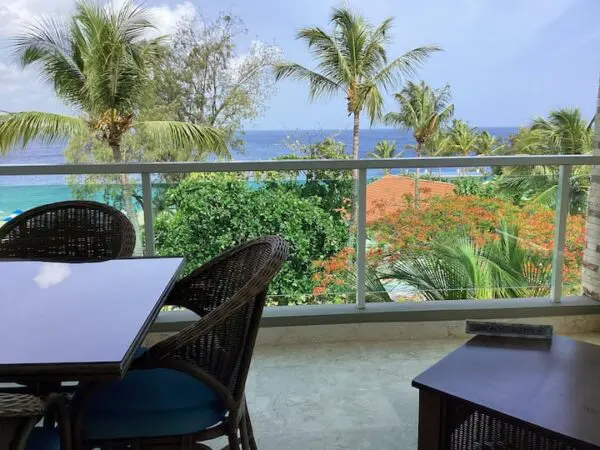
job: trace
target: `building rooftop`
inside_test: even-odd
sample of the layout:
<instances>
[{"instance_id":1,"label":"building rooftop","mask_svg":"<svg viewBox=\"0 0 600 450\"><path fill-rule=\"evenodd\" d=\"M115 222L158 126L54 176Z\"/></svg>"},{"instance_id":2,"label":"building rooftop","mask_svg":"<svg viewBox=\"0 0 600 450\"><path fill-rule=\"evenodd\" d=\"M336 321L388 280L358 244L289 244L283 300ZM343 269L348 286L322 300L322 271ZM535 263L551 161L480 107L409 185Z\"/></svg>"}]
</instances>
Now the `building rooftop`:
<instances>
[{"instance_id":1,"label":"building rooftop","mask_svg":"<svg viewBox=\"0 0 600 450\"><path fill-rule=\"evenodd\" d=\"M407 207L409 201L408 196L412 199L414 197L415 185L415 180L413 177L393 175L387 175L367 185L367 223L373 222L396 212ZM420 198L427 199L435 196L454 195L454 185L450 183L430 180L419 180L419 186Z\"/></svg>"}]
</instances>

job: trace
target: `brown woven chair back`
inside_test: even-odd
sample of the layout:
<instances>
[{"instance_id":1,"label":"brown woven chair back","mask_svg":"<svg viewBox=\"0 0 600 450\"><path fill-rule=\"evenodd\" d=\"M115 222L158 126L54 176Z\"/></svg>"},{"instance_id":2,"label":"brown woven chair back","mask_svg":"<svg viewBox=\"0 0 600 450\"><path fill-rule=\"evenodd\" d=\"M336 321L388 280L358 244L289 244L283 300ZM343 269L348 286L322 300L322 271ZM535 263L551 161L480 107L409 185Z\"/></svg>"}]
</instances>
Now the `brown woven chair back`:
<instances>
[{"instance_id":1,"label":"brown woven chair back","mask_svg":"<svg viewBox=\"0 0 600 450\"><path fill-rule=\"evenodd\" d=\"M0 258L34 259L70 262L111 259L132 256L135 244L135 232L131 223L123 213L105 204L91 201L66 201L37 207L23 213L0 227Z\"/></svg>"},{"instance_id":2,"label":"brown woven chair back","mask_svg":"<svg viewBox=\"0 0 600 450\"><path fill-rule=\"evenodd\" d=\"M166 304L184 307L198 314L201 318L198 322L168 339L157 344L149 350L150 359L183 360L198 366L220 382L237 401L243 397L243 391L266 297L267 286L280 269L288 255L288 246L285 240L277 236L267 236L249 242L230 250L204 265L177 283Z\"/></svg>"}]
</instances>

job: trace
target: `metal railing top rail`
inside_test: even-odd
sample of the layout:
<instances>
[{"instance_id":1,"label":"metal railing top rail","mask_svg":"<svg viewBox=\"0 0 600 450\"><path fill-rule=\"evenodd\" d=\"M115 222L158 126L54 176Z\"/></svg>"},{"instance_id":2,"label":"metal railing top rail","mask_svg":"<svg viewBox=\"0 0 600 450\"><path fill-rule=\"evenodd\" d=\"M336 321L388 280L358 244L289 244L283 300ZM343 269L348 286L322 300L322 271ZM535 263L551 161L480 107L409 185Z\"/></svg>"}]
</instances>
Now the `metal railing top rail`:
<instances>
[{"instance_id":1,"label":"metal railing top rail","mask_svg":"<svg viewBox=\"0 0 600 450\"><path fill-rule=\"evenodd\" d=\"M194 162L124 163L33 165L0 165L0 176L46 175L113 174L128 173L133 174L150 173L222 172L251 171L312 170L393 169L436 168L470 168L501 166L523 166L544 165L549 166L572 165L600 165L600 156L586 155L547 155L542 156L488 156L411 158L344 160L288 160L242 161Z\"/></svg>"}]
</instances>

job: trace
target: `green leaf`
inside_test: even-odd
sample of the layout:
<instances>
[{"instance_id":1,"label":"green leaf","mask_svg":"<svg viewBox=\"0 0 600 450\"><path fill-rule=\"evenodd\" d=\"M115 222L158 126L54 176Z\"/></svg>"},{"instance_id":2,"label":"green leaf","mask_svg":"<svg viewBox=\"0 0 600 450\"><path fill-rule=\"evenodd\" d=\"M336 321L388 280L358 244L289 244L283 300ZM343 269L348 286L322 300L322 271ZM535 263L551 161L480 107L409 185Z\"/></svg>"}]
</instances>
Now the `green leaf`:
<instances>
[{"instance_id":1,"label":"green leaf","mask_svg":"<svg viewBox=\"0 0 600 450\"><path fill-rule=\"evenodd\" d=\"M0 154L3 154L15 147L24 147L33 140L37 140L44 144L49 144L62 139L66 139L76 134L81 133L86 131L86 122L82 119L58 114L38 112L21 112L7 114L0 116Z\"/></svg>"}]
</instances>

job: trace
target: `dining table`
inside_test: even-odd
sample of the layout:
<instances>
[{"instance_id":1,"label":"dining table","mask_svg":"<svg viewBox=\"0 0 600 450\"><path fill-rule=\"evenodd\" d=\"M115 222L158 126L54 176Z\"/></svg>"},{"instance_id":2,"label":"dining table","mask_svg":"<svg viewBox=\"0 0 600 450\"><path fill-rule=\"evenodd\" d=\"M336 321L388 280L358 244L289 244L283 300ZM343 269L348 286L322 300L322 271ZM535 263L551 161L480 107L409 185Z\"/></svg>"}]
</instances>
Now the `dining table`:
<instances>
[{"instance_id":1,"label":"dining table","mask_svg":"<svg viewBox=\"0 0 600 450\"><path fill-rule=\"evenodd\" d=\"M73 262L6 260L0 261L0 383L17 383L24 390L39 395L66 382L76 383L120 378L124 376L183 268L184 259L180 257L142 257L90 262ZM9 442L10 436L0 428L0 450Z\"/></svg>"}]
</instances>

